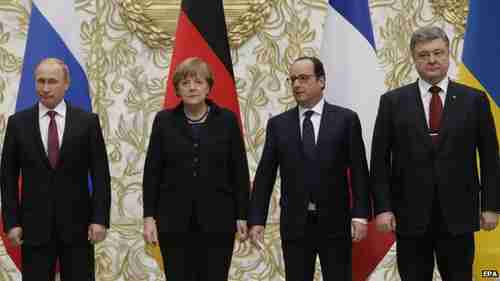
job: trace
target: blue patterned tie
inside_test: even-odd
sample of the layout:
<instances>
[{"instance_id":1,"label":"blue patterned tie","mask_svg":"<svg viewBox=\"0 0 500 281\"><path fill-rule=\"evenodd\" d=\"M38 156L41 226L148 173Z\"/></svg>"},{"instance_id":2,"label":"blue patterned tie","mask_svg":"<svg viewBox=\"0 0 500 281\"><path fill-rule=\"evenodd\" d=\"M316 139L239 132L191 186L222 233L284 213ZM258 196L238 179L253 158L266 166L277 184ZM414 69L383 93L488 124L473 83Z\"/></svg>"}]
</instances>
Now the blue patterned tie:
<instances>
[{"instance_id":1,"label":"blue patterned tie","mask_svg":"<svg viewBox=\"0 0 500 281\"><path fill-rule=\"evenodd\" d=\"M302 126L302 137L303 147L304 153L308 160L312 160L315 159L315 139L314 128L312 122L310 118L314 112L310 110L304 113L305 118L304 118Z\"/></svg>"}]
</instances>

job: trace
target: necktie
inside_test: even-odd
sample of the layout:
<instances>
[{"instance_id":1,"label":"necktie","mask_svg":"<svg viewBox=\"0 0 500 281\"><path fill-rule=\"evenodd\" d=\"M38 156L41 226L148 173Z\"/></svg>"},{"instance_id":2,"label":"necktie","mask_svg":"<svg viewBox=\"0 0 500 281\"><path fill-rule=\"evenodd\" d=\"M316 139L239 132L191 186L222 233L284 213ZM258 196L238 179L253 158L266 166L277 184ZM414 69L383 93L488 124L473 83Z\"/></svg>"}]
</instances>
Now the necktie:
<instances>
[{"instance_id":1,"label":"necktie","mask_svg":"<svg viewBox=\"0 0 500 281\"><path fill-rule=\"evenodd\" d=\"M433 144L437 144L439 140L439 132L441 124L442 115L443 109L443 105L439 93L442 89L437 86L433 86L428 90L432 95L430 103L429 112L429 124L430 134L432 138Z\"/></svg>"},{"instance_id":2,"label":"necktie","mask_svg":"<svg viewBox=\"0 0 500 281\"><path fill-rule=\"evenodd\" d=\"M311 116L314 112L311 110L304 112L305 117L303 121L302 128L302 137L303 147L304 153L308 160L313 160L315 157L315 141L314 128L311 120Z\"/></svg>"},{"instance_id":3,"label":"necktie","mask_svg":"<svg viewBox=\"0 0 500 281\"><path fill-rule=\"evenodd\" d=\"M51 165L54 170L57 166L57 164L59 156L59 141L57 125L55 119L55 117L57 113L54 111L50 111L46 114L50 117L50 120L48 130L48 155L49 161Z\"/></svg>"}]
</instances>

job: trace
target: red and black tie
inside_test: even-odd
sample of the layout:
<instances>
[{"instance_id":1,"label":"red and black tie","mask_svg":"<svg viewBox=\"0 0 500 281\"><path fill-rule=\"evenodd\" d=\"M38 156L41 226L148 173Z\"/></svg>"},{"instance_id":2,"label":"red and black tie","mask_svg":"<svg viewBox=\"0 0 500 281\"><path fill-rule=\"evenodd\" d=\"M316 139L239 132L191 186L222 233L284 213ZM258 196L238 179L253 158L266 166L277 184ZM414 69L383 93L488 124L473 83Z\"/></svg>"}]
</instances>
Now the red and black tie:
<instances>
[{"instance_id":1,"label":"red and black tie","mask_svg":"<svg viewBox=\"0 0 500 281\"><path fill-rule=\"evenodd\" d=\"M435 146L439 141L439 134L441 123L442 118L443 106L442 101L439 95L441 88L437 86L433 86L428 90L432 95L430 103L429 112L429 125L430 133L432 140Z\"/></svg>"},{"instance_id":2,"label":"red and black tie","mask_svg":"<svg viewBox=\"0 0 500 281\"><path fill-rule=\"evenodd\" d=\"M48 155L49 161L53 169L57 168L57 164L59 156L59 142L58 131L56 122L55 117L57 113L54 111L50 111L46 114L50 117L50 120L48 130Z\"/></svg>"}]
</instances>

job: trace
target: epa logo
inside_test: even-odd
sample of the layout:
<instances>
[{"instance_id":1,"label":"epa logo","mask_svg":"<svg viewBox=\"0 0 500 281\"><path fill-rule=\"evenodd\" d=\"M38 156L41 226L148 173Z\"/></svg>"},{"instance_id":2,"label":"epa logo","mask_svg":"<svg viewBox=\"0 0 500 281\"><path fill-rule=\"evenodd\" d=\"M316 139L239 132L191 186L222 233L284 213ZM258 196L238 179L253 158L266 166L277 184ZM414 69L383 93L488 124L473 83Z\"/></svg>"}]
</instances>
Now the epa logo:
<instances>
[{"instance_id":1,"label":"epa logo","mask_svg":"<svg viewBox=\"0 0 500 281\"><path fill-rule=\"evenodd\" d=\"M481 270L481 277L486 278L499 278L499 274L497 270Z\"/></svg>"}]
</instances>

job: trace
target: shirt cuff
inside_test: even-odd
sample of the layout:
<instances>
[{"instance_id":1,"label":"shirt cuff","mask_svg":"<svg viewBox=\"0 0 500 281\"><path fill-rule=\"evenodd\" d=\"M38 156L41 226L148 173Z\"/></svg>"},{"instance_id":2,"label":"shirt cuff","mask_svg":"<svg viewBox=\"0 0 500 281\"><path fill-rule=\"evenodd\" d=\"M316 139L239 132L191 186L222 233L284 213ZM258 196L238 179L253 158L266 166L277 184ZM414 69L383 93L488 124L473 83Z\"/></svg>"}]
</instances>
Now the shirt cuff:
<instances>
[{"instance_id":1,"label":"shirt cuff","mask_svg":"<svg viewBox=\"0 0 500 281\"><path fill-rule=\"evenodd\" d=\"M358 222L364 224L368 224L368 220L364 218L352 218L352 222Z\"/></svg>"}]
</instances>

